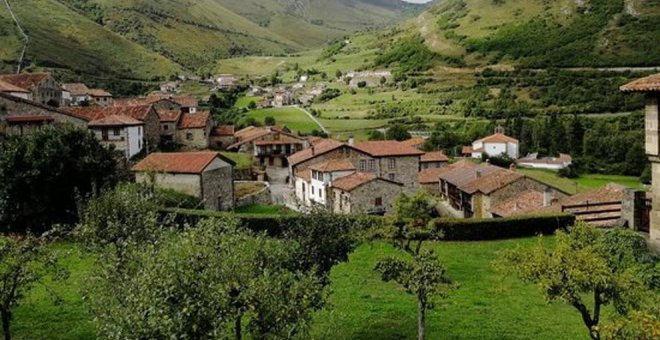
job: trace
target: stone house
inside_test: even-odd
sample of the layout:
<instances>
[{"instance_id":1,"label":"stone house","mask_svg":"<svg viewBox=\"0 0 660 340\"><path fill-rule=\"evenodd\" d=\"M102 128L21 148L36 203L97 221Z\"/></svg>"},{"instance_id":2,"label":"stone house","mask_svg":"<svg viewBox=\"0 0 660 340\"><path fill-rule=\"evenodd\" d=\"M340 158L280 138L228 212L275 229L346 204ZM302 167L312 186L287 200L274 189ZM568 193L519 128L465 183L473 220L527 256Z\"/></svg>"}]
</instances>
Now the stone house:
<instances>
[{"instance_id":1,"label":"stone house","mask_svg":"<svg viewBox=\"0 0 660 340\"><path fill-rule=\"evenodd\" d=\"M217 85L219 90L228 91L234 89L237 85L237 78L230 74L221 74L216 77L216 79Z\"/></svg>"},{"instance_id":2,"label":"stone house","mask_svg":"<svg viewBox=\"0 0 660 340\"><path fill-rule=\"evenodd\" d=\"M180 108L171 110L162 108L156 110L160 120L160 133L161 141L165 143L170 142L175 142L177 138L177 128L181 119L182 115Z\"/></svg>"},{"instance_id":3,"label":"stone house","mask_svg":"<svg viewBox=\"0 0 660 340\"><path fill-rule=\"evenodd\" d=\"M0 93L2 93L28 100L32 100L32 93L29 91L19 87L13 85L7 82L0 80Z\"/></svg>"},{"instance_id":4,"label":"stone house","mask_svg":"<svg viewBox=\"0 0 660 340\"><path fill-rule=\"evenodd\" d=\"M298 172L295 177L298 182L295 188L296 197L307 207L316 206L320 206L325 207L332 198L327 196L331 194L330 188L333 182L341 178L355 173L356 168L352 163L347 160L341 159L335 159L324 162L315 164Z\"/></svg>"},{"instance_id":5,"label":"stone house","mask_svg":"<svg viewBox=\"0 0 660 340\"><path fill-rule=\"evenodd\" d=\"M68 83L62 84L62 88L65 93L68 93L68 99L65 99L65 106L79 106L85 103L88 105L109 106L113 105L113 98L112 94L102 89L91 89L82 83Z\"/></svg>"},{"instance_id":6,"label":"stone house","mask_svg":"<svg viewBox=\"0 0 660 340\"><path fill-rule=\"evenodd\" d=\"M32 73L10 74L0 75L0 80L22 89L29 91L31 94L31 100L39 103L57 107L63 105L62 91L61 86L50 73L41 72L43 73Z\"/></svg>"},{"instance_id":7,"label":"stone house","mask_svg":"<svg viewBox=\"0 0 660 340\"><path fill-rule=\"evenodd\" d=\"M413 137L409 139L401 142L403 144L407 146L415 148L421 151L426 141L424 138L420 137Z\"/></svg>"},{"instance_id":8,"label":"stone house","mask_svg":"<svg viewBox=\"0 0 660 340\"><path fill-rule=\"evenodd\" d=\"M507 136L502 133L495 133L493 135L474 141L471 146L464 147L462 152L464 156L480 159L484 153L490 157L495 157L505 155L512 159L517 159L519 156L519 141L514 138Z\"/></svg>"},{"instance_id":9,"label":"stone house","mask_svg":"<svg viewBox=\"0 0 660 340\"><path fill-rule=\"evenodd\" d=\"M83 119L89 122L112 116L124 116L131 117L143 123L144 123L144 147L150 150L158 146L160 142L160 119L154 107L149 104L144 106L140 106L118 107L114 106L104 107L97 106L85 107L74 107L66 108L66 111L73 116Z\"/></svg>"},{"instance_id":10,"label":"stone house","mask_svg":"<svg viewBox=\"0 0 660 340\"><path fill-rule=\"evenodd\" d=\"M391 213L393 204L403 191L403 184L378 177L373 173L365 173L355 172L355 173L338 179L333 182L331 188L332 192L330 196L332 200L331 204L333 212L339 214L359 214L382 215Z\"/></svg>"},{"instance_id":11,"label":"stone house","mask_svg":"<svg viewBox=\"0 0 660 340\"><path fill-rule=\"evenodd\" d=\"M567 193L543 183L537 181L517 172L505 169L485 163L477 165L468 161L461 161L445 168L440 172L439 177L440 194L457 214L463 217L490 218L495 216L491 211L496 207L507 201L518 197L522 194L531 190L543 193L549 193L553 199L559 199L565 197Z\"/></svg>"},{"instance_id":12,"label":"stone house","mask_svg":"<svg viewBox=\"0 0 660 340\"><path fill-rule=\"evenodd\" d=\"M198 99L192 96L174 96L167 94L157 93L159 94L151 94L146 97L129 98L115 99L113 103L114 106L137 106L152 105L157 110L165 109L166 110L171 110L178 109L185 113L196 113L199 105Z\"/></svg>"},{"instance_id":13,"label":"stone house","mask_svg":"<svg viewBox=\"0 0 660 340\"><path fill-rule=\"evenodd\" d=\"M153 153L132 168L138 183L150 183L160 188L173 190L202 199L206 210L231 210L234 205L233 170L235 163L229 159L216 152L191 152L189 153Z\"/></svg>"},{"instance_id":14,"label":"stone house","mask_svg":"<svg viewBox=\"0 0 660 340\"><path fill-rule=\"evenodd\" d=\"M444 167L448 165L449 159L444 153L440 151L434 152L429 152L422 155L420 159L420 170L423 170L435 168L440 168Z\"/></svg>"},{"instance_id":15,"label":"stone house","mask_svg":"<svg viewBox=\"0 0 660 340\"><path fill-rule=\"evenodd\" d=\"M292 94L288 91L284 90L280 90L282 91L276 91L273 98L272 105L275 107L281 107L291 105L293 104L293 99Z\"/></svg>"},{"instance_id":16,"label":"stone house","mask_svg":"<svg viewBox=\"0 0 660 340\"><path fill-rule=\"evenodd\" d=\"M54 124L70 124L87 129L87 120L72 115L66 111L9 94L0 92L0 135L8 134L23 135L28 134L37 129L45 125Z\"/></svg>"},{"instance_id":17,"label":"stone house","mask_svg":"<svg viewBox=\"0 0 660 340\"><path fill-rule=\"evenodd\" d=\"M143 122L129 116L117 115L113 115L94 120L89 122L88 127L95 135L100 142L105 146L114 146L115 150L122 152L125 158L129 160L142 151L144 144L144 124Z\"/></svg>"},{"instance_id":18,"label":"stone house","mask_svg":"<svg viewBox=\"0 0 660 340\"><path fill-rule=\"evenodd\" d=\"M288 157L306 148L309 144L307 140L292 133L288 129L275 126L261 127L250 126L244 129L237 131L234 135L236 142L226 148L227 150L247 153L252 154L255 163L263 166L288 167Z\"/></svg>"},{"instance_id":19,"label":"stone house","mask_svg":"<svg viewBox=\"0 0 660 340\"><path fill-rule=\"evenodd\" d=\"M636 80L621 87L621 91L629 93L644 93L646 102L645 111L645 145L646 153L652 165L652 208L650 214L650 239L655 245L660 248L660 74L655 74L650 76Z\"/></svg>"},{"instance_id":20,"label":"stone house","mask_svg":"<svg viewBox=\"0 0 660 340\"><path fill-rule=\"evenodd\" d=\"M210 142L210 146L214 148L223 150L236 142L235 134L235 130L234 126L230 125L221 125L212 129L211 133Z\"/></svg>"},{"instance_id":21,"label":"stone house","mask_svg":"<svg viewBox=\"0 0 660 340\"><path fill-rule=\"evenodd\" d=\"M437 168L428 168L421 170L418 174L418 181L420 188L424 190L428 193L435 196L439 196L440 192L439 179L441 174L446 171L446 167L439 167Z\"/></svg>"},{"instance_id":22,"label":"stone house","mask_svg":"<svg viewBox=\"0 0 660 340\"><path fill-rule=\"evenodd\" d=\"M109 106L113 105L113 95L109 92L105 90L101 89L90 89L89 93L91 100L92 103L96 105L103 106Z\"/></svg>"},{"instance_id":23,"label":"stone house","mask_svg":"<svg viewBox=\"0 0 660 340\"><path fill-rule=\"evenodd\" d=\"M177 127L176 138L177 143L190 147L201 149L209 148L209 139L213 123L209 112L198 112L196 113L183 113Z\"/></svg>"}]
</instances>

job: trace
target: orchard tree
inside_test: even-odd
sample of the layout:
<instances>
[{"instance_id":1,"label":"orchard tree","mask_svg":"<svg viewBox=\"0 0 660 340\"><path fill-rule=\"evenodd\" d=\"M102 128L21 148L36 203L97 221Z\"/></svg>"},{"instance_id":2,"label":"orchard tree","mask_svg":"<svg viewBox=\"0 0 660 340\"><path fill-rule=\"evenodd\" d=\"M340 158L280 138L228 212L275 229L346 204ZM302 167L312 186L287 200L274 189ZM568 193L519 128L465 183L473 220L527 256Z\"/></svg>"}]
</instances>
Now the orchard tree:
<instances>
[{"instance_id":1,"label":"orchard tree","mask_svg":"<svg viewBox=\"0 0 660 340\"><path fill-rule=\"evenodd\" d=\"M78 198L87 195L95 189L100 189L118 182L118 170L115 152L102 146L90 132L70 126L42 128L30 136L12 137L0 144L0 199L0 226L3 230L13 232L24 232L29 229L34 232L48 230L53 224L75 223L78 216Z\"/></svg>"},{"instance_id":2,"label":"orchard tree","mask_svg":"<svg viewBox=\"0 0 660 340\"><path fill-rule=\"evenodd\" d=\"M495 263L496 268L504 273L518 276L524 281L537 284L541 289L547 301L562 301L577 310L592 339L600 339L602 310L604 306L612 305L616 313L621 316L631 315L641 307L646 299L657 300L658 296L649 290L660 287L660 270L654 257L648 249L643 238L631 230L620 228L604 232L584 224L578 224L567 233L559 230L554 247L548 248L541 241L532 248L518 248L503 251ZM591 299L590 304L584 299Z\"/></svg>"},{"instance_id":3,"label":"orchard tree","mask_svg":"<svg viewBox=\"0 0 660 340\"><path fill-rule=\"evenodd\" d=\"M389 140L393 140L402 141L407 140L411 138L411 136L407 129L404 125L397 124L392 126L386 131L386 139Z\"/></svg>"},{"instance_id":4,"label":"orchard tree","mask_svg":"<svg viewBox=\"0 0 660 340\"><path fill-rule=\"evenodd\" d=\"M23 300L27 292L42 278L49 275L57 280L66 279L67 272L58 267L56 257L44 246L44 239L38 238L31 235L12 237L4 236L0 237L0 318L2 322L4 340L11 340L11 332L12 312Z\"/></svg>"}]
</instances>

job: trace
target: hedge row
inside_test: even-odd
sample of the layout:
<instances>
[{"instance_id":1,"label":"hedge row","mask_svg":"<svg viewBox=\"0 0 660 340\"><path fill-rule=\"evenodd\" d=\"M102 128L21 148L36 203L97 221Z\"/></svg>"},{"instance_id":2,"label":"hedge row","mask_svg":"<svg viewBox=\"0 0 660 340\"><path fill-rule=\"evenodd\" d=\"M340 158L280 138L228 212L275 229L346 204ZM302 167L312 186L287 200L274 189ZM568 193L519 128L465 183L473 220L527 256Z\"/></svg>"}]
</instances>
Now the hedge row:
<instances>
[{"instance_id":1,"label":"hedge row","mask_svg":"<svg viewBox=\"0 0 660 340\"><path fill-rule=\"evenodd\" d=\"M469 240L473 241L480 240L491 240L521 237L534 236L539 234L548 235L554 234L558 229L564 230L575 224L575 216L563 213L555 214L533 215L493 219L436 219L435 226L437 230L442 232L444 236L443 240Z\"/></svg>"},{"instance_id":2,"label":"hedge row","mask_svg":"<svg viewBox=\"0 0 660 340\"><path fill-rule=\"evenodd\" d=\"M576 219L572 214L555 214L533 215L496 219L453 219L443 218L434 220L436 230L441 231L444 240L458 241L481 240L492 240L532 236L540 234L549 235L560 229L565 229L574 224ZM265 232L271 236L279 236L287 226L294 225L300 222L307 215L295 214L276 215L260 214L237 214L225 212L179 209L162 209L161 214L169 216L179 225L194 225L201 219L217 217L234 217L239 219L245 227L256 232ZM377 227L385 221L382 217L377 217L354 215L356 216L343 216L350 221L354 219L355 225Z\"/></svg>"}]
</instances>

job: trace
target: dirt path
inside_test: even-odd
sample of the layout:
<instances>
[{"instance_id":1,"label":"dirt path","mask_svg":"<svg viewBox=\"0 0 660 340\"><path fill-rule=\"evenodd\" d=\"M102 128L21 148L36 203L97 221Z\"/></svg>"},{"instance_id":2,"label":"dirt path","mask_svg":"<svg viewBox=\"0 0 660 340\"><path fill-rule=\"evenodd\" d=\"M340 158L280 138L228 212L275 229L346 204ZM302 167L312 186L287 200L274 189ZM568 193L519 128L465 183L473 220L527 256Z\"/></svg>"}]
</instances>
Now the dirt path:
<instances>
[{"instance_id":1,"label":"dirt path","mask_svg":"<svg viewBox=\"0 0 660 340\"><path fill-rule=\"evenodd\" d=\"M296 105L295 105L291 107L293 107L305 113L321 128L322 132L327 133L325 134L330 134L329 130L327 130L319 120L313 115L308 111Z\"/></svg>"},{"instance_id":2,"label":"dirt path","mask_svg":"<svg viewBox=\"0 0 660 340\"><path fill-rule=\"evenodd\" d=\"M20 56L18 62L17 73L20 73L23 62L29 42L29 36L26 34L13 10L8 0L3 0L13 20L24 40L24 45Z\"/></svg>"}]
</instances>

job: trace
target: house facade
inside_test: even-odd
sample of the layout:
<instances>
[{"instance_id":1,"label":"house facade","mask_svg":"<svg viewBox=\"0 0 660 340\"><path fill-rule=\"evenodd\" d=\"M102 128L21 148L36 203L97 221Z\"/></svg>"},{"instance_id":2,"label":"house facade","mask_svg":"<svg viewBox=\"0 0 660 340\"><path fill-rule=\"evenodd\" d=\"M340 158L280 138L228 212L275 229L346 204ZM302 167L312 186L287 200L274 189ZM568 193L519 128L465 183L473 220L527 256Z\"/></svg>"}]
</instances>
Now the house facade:
<instances>
[{"instance_id":1,"label":"house facade","mask_svg":"<svg viewBox=\"0 0 660 340\"><path fill-rule=\"evenodd\" d=\"M30 99L41 104L57 107L63 105L62 91L61 86L50 73L23 73L19 74L10 74L0 75L0 80L22 89L29 91L31 95Z\"/></svg>"},{"instance_id":2,"label":"house facade","mask_svg":"<svg viewBox=\"0 0 660 340\"><path fill-rule=\"evenodd\" d=\"M111 93L102 89L90 89L83 83L67 83L62 85L62 91L66 94L64 101L66 106L96 105L101 106L112 106L113 102L113 97Z\"/></svg>"},{"instance_id":3,"label":"house facade","mask_svg":"<svg viewBox=\"0 0 660 340\"><path fill-rule=\"evenodd\" d=\"M235 132L234 137L236 141L234 144L228 146L227 150L247 153L252 154L255 163L263 166L288 167L288 157L306 148L309 144L307 140L292 133L286 129L274 126L264 127L257 127L252 126Z\"/></svg>"},{"instance_id":4,"label":"house facade","mask_svg":"<svg viewBox=\"0 0 660 340\"><path fill-rule=\"evenodd\" d=\"M183 113L177 127L176 134L176 142L182 145L198 149L204 149L209 147L209 139L213 123L209 112L198 112L196 113Z\"/></svg>"},{"instance_id":5,"label":"house facade","mask_svg":"<svg viewBox=\"0 0 660 340\"><path fill-rule=\"evenodd\" d=\"M230 125L221 125L212 129L209 143L211 147L222 150L225 150L228 146L233 144L236 142L235 135L235 130L234 126Z\"/></svg>"},{"instance_id":6,"label":"house facade","mask_svg":"<svg viewBox=\"0 0 660 340\"><path fill-rule=\"evenodd\" d=\"M189 153L153 153L132 168L138 183L147 183L152 184L159 188L169 189L202 199L206 210L231 210L234 206L233 169L235 163L229 159L215 152L191 152Z\"/></svg>"},{"instance_id":7,"label":"house facade","mask_svg":"<svg viewBox=\"0 0 660 340\"><path fill-rule=\"evenodd\" d=\"M484 154L490 157L496 157L505 155L512 159L518 159L519 155L519 141L514 138L505 135L501 133L497 133L490 136L474 141L471 146L465 147L463 149L464 156L480 159Z\"/></svg>"},{"instance_id":8,"label":"house facade","mask_svg":"<svg viewBox=\"0 0 660 340\"><path fill-rule=\"evenodd\" d=\"M144 123L131 117L127 116L114 115L102 118L89 122L88 127L95 135L102 145L107 147L112 146L118 151L121 152L126 159L130 159L141 152L144 145Z\"/></svg>"},{"instance_id":9,"label":"house facade","mask_svg":"<svg viewBox=\"0 0 660 340\"><path fill-rule=\"evenodd\" d=\"M385 215L391 213L393 204L403 191L403 184L377 177L374 173L361 173L357 172L341 178L337 180L332 184L330 197L332 198L331 206L334 213L341 214L356 214Z\"/></svg>"},{"instance_id":10,"label":"house facade","mask_svg":"<svg viewBox=\"0 0 660 340\"><path fill-rule=\"evenodd\" d=\"M434 152L429 152L422 155L420 159L420 171L428 169L439 168L444 167L448 165L449 159L444 153L440 151Z\"/></svg>"}]
</instances>

